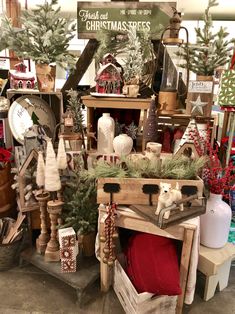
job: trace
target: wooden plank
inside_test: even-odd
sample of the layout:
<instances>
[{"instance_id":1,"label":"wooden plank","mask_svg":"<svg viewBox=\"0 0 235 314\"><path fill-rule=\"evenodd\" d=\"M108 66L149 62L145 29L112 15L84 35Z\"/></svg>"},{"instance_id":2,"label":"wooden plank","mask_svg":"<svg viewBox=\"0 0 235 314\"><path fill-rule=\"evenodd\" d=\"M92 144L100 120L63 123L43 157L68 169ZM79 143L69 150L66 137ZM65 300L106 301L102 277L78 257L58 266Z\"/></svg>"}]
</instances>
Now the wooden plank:
<instances>
[{"instance_id":1,"label":"wooden plank","mask_svg":"<svg viewBox=\"0 0 235 314\"><path fill-rule=\"evenodd\" d=\"M200 206L194 206L190 207L184 206L184 210L180 211L179 209L172 211L171 212L170 217L167 219L163 219L163 222L162 227L159 223L159 216L154 213L156 209L157 208L145 205L134 205L130 206L131 209L139 214L148 221L152 222L152 223L161 228L164 229L170 226L176 225L188 219L190 219L196 217L205 213L206 209L206 207Z\"/></svg>"},{"instance_id":2,"label":"wooden plank","mask_svg":"<svg viewBox=\"0 0 235 314\"><path fill-rule=\"evenodd\" d=\"M21 27L20 16L21 18L21 6L18 0L6 0L6 14L8 18L10 18L14 27ZM13 50L11 50L9 51L10 63L10 69L14 69L15 63L16 65L19 61L18 56L17 58Z\"/></svg>"},{"instance_id":3,"label":"wooden plank","mask_svg":"<svg viewBox=\"0 0 235 314\"><path fill-rule=\"evenodd\" d=\"M176 312L176 314L178 314L182 313L183 306L186 289L188 275L189 269L189 265L191 254L193 238L194 234L194 230L192 229L185 228L183 244L181 256L180 271L180 285L182 290L182 294L178 297Z\"/></svg>"},{"instance_id":4,"label":"wooden plank","mask_svg":"<svg viewBox=\"0 0 235 314\"><path fill-rule=\"evenodd\" d=\"M78 263L77 272L73 273L61 273L61 262L47 263L44 260L44 256L37 254L34 249L27 249L21 253L21 258L26 261L34 265L39 268L69 285L74 288L82 291L88 288L99 276L99 265L97 260L93 257L84 257L80 260L78 257Z\"/></svg>"},{"instance_id":5,"label":"wooden plank","mask_svg":"<svg viewBox=\"0 0 235 314\"><path fill-rule=\"evenodd\" d=\"M223 264L226 260L230 260L234 258L235 258L235 246L231 243L226 243L226 244L223 248L217 249L208 248L204 246L200 245L199 254L198 270L202 272L203 274L208 275L212 275L216 274L219 266Z\"/></svg>"},{"instance_id":6,"label":"wooden plank","mask_svg":"<svg viewBox=\"0 0 235 314\"><path fill-rule=\"evenodd\" d=\"M106 292L109 290L111 283L111 276L110 267L106 264L103 261L104 256L105 256L103 251L106 243L99 241L100 245L100 280L101 290L102 292ZM104 224L103 222L99 224L99 234L102 235L104 234Z\"/></svg>"},{"instance_id":7,"label":"wooden plank","mask_svg":"<svg viewBox=\"0 0 235 314\"><path fill-rule=\"evenodd\" d=\"M64 95L65 99L67 99L66 90L72 89L76 90L76 88L78 84L82 78L92 61L92 60L97 49L99 44L97 40L95 39L90 39L78 60L76 64L76 68L69 76L61 90L61 91Z\"/></svg>"},{"instance_id":8,"label":"wooden plank","mask_svg":"<svg viewBox=\"0 0 235 314\"><path fill-rule=\"evenodd\" d=\"M82 96L81 99L85 106L89 108L114 108L123 109L149 109L150 104L151 100L150 98L144 99L140 98L112 97L93 97L89 95L87 96Z\"/></svg>"},{"instance_id":9,"label":"wooden plank","mask_svg":"<svg viewBox=\"0 0 235 314\"><path fill-rule=\"evenodd\" d=\"M196 186L198 190L198 196L202 196L203 190L203 181L199 179L197 180L186 180L156 179L134 178L99 178L97 186L97 203L102 204L108 203L110 198L110 194L103 191L103 187L105 183L115 183L119 184L121 189L119 193L113 193L113 201L119 204L130 205L149 205L149 195L143 193L143 185L146 184L160 185L160 182L170 183L174 189L177 181L179 184L179 188L185 185ZM156 205L158 201L159 193L152 195L152 201L153 205Z\"/></svg>"}]
</instances>

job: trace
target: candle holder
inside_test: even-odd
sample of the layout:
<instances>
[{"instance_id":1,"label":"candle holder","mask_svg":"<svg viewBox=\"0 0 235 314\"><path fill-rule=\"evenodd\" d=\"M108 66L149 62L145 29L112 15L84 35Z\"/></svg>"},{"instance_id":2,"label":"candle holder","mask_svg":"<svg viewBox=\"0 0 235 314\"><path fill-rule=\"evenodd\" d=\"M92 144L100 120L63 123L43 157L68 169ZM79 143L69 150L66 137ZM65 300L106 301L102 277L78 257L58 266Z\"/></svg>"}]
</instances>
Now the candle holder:
<instances>
[{"instance_id":1,"label":"candle holder","mask_svg":"<svg viewBox=\"0 0 235 314\"><path fill-rule=\"evenodd\" d=\"M36 249L39 254L44 254L46 249L47 244L50 238L49 233L48 235L46 220L47 207L47 203L50 198L50 193L46 191L38 191L35 196L35 197L39 204L40 212L41 228L41 232L39 236L36 241Z\"/></svg>"},{"instance_id":2,"label":"candle holder","mask_svg":"<svg viewBox=\"0 0 235 314\"><path fill-rule=\"evenodd\" d=\"M59 244L57 237L57 230L58 218L61 213L62 209L63 202L59 200L52 200L54 201L49 201L47 204L47 211L48 211L51 223L51 232L50 239L47 245L45 252L45 261L50 262L60 261L60 257Z\"/></svg>"}]
</instances>

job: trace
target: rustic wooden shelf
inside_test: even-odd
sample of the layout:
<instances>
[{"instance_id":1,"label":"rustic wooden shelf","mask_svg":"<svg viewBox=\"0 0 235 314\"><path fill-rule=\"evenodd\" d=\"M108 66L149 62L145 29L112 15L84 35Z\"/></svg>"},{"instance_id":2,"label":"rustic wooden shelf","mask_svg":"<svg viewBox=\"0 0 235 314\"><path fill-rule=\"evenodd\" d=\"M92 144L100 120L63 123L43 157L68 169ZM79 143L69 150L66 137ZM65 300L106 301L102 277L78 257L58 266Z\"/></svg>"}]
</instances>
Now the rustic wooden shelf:
<instances>
[{"instance_id":1,"label":"rustic wooden shelf","mask_svg":"<svg viewBox=\"0 0 235 314\"><path fill-rule=\"evenodd\" d=\"M92 125L93 124L94 116L94 112L95 108L99 108L120 109L126 109L143 110L143 118L142 122L140 119L139 127L142 128L144 127L147 119L147 112L149 108L151 100L151 98L137 98L115 97L95 97L88 95L89 96L85 96L81 97L82 101L87 108L87 125L91 124ZM146 150L145 149L145 146L144 139L142 139L142 151Z\"/></svg>"},{"instance_id":2,"label":"rustic wooden shelf","mask_svg":"<svg viewBox=\"0 0 235 314\"><path fill-rule=\"evenodd\" d=\"M95 280L99 278L99 263L95 257L81 257L83 258L78 257L77 272L73 273L61 273L61 266L60 262L44 262L44 256L40 255L33 249L27 249L21 253L21 261L24 260L42 270L53 276L67 284L76 290L77 296L77 301L80 307L87 289L95 282Z\"/></svg>"}]
</instances>

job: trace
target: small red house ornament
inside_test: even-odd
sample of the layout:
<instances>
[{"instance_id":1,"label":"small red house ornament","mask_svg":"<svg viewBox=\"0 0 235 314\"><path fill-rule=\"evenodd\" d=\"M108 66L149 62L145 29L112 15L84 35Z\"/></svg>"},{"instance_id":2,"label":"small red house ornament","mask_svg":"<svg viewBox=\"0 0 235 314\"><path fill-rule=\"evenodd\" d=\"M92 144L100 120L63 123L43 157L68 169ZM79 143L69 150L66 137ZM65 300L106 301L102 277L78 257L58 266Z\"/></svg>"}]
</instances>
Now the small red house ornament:
<instances>
[{"instance_id":1,"label":"small red house ornament","mask_svg":"<svg viewBox=\"0 0 235 314\"><path fill-rule=\"evenodd\" d=\"M35 78L32 72L26 72L26 70L27 66L22 62L19 63L15 65L15 70L11 70L9 71L10 81L10 85L11 89L34 89L35 82Z\"/></svg>"},{"instance_id":2,"label":"small red house ornament","mask_svg":"<svg viewBox=\"0 0 235 314\"><path fill-rule=\"evenodd\" d=\"M122 73L122 68L118 62L116 60L111 54L106 54L102 60L100 69L98 71L95 79L96 83L96 91L97 93L110 94L121 94L123 84Z\"/></svg>"}]
</instances>

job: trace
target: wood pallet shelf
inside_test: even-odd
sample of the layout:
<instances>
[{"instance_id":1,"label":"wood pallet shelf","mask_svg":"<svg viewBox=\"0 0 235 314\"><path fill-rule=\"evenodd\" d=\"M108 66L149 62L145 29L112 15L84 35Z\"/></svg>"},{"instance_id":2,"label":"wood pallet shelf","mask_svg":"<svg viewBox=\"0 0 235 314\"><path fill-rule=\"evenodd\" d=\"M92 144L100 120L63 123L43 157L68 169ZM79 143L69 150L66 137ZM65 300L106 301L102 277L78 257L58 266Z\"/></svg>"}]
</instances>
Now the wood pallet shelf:
<instances>
[{"instance_id":1,"label":"wood pallet shelf","mask_svg":"<svg viewBox=\"0 0 235 314\"><path fill-rule=\"evenodd\" d=\"M34 265L35 266L67 284L76 290L77 296L77 301L79 306L82 306L84 298L86 291L99 277L99 263L95 257L88 257L78 258L78 267L77 272L73 273L61 273L61 266L60 262L44 262L44 256L40 255L36 253L35 249L27 249L21 253L21 261L23 260Z\"/></svg>"}]
</instances>

